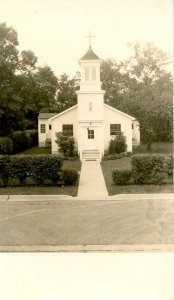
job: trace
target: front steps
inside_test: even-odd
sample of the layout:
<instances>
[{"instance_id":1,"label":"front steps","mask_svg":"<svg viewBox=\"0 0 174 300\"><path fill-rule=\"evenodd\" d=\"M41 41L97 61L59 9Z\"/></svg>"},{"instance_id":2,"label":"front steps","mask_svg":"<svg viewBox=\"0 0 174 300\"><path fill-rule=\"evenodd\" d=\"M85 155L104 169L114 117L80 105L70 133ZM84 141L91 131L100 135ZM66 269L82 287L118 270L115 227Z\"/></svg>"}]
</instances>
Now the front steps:
<instances>
[{"instance_id":1,"label":"front steps","mask_svg":"<svg viewBox=\"0 0 174 300\"><path fill-rule=\"evenodd\" d=\"M82 156L81 158L82 160L91 161L100 161L100 159L101 159L99 150L83 150L82 152Z\"/></svg>"}]
</instances>

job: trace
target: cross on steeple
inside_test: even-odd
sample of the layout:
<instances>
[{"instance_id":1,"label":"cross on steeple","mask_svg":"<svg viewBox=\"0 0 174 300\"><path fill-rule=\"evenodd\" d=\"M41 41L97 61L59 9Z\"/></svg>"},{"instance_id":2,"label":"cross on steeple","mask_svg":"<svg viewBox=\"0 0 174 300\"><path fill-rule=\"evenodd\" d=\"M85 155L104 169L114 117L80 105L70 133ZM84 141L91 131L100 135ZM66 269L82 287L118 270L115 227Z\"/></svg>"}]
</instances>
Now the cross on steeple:
<instances>
[{"instance_id":1,"label":"cross on steeple","mask_svg":"<svg viewBox=\"0 0 174 300\"><path fill-rule=\"evenodd\" d=\"M89 38L89 47L91 47L91 38L96 37L90 34L92 33L90 31L88 36L84 36L88 38Z\"/></svg>"}]
</instances>

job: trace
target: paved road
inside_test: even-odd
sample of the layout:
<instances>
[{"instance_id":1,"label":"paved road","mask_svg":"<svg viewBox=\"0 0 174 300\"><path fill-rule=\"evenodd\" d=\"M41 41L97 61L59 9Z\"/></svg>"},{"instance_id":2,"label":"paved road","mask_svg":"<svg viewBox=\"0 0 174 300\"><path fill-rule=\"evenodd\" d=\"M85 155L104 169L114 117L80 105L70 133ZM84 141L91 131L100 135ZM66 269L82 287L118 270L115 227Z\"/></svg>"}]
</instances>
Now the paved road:
<instances>
[{"instance_id":1,"label":"paved road","mask_svg":"<svg viewBox=\"0 0 174 300\"><path fill-rule=\"evenodd\" d=\"M0 201L0 246L43 245L113 245L170 244L174 244L174 200L155 200L135 200L115 201L111 200L103 201L84 201L74 200L45 201L40 202L26 201L22 202L12 201Z\"/></svg>"}]
</instances>

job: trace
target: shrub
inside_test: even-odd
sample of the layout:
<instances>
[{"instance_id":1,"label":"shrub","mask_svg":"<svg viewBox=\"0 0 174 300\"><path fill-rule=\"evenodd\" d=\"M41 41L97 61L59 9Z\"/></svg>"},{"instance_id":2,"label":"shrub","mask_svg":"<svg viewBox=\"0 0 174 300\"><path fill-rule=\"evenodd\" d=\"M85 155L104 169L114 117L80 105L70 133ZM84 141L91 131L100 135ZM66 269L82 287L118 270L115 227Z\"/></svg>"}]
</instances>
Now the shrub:
<instances>
[{"instance_id":1,"label":"shrub","mask_svg":"<svg viewBox=\"0 0 174 300\"><path fill-rule=\"evenodd\" d=\"M40 186L44 184L44 180L49 179L50 179L53 185L56 185L58 180L60 179L60 173L62 165L62 160L59 156L55 155L32 155L31 172L31 176L38 186Z\"/></svg>"},{"instance_id":2,"label":"shrub","mask_svg":"<svg viewBox=\"0 0 174 300\"><path fill-rule=\"evenodd\" d=\"M69 137L69 141L68 139L69 143L68 156L71 157L75 156L74 155L74 147L75 141L73 137L71 137L73 136Z\"/></svg>"},{"instance_id":3,"label":"shrub","mask_svg":"<svg viewBox=\"0 0 174 300\"><path fill-rule=\"evenodd\" d=\"M163 168L160 167L162 166L156 166L153 170L151 176L151 178L150 183L155 184L165 184L167 179L168 179L168 177L166 173L167 172L164 172Z\"/></svg>"},{"instance_id":4,"label":"shrub","mask_svg":"<svg viewBox=\"0 0 174 300\"><path fill-rule=\"evenodd\" d=\"M69 169L65 169L63 170L62 171L62 180L64 185L66 186L73 185L77 182L78 176L78 172L77 170Z\"/></svg>"},{"instance_id":5,"label":"shrub","mask_svg":"<svg viewBox=\"0 0 174 300\"><path fill-rule=\"evenodd\" d=\"M126 151L127 149L126 138L122 132L118 132L116 136L115 135L114 139L111 139L109 143L109 149L108 147L109 154L113 154L117 153L119 154Z\"/></svg>"},{"instance_id":6,"label":"shrub","mask_svg":"<svg viewBox=\"0 0 174 300\"><path fill-rule=\"evenodd\" d=\"M61 170L63 162L61 158L59 156L55 155L47 155L47 159L45 160L45 164L44 169L45 167L45 179L47 179L51 180L52 185L57 185L58 181L61 181Z\"/></svg>"},{"instance_id":7,"label":"shrub","mask_svg":"<svg viewBox=\"0 0 174 300\"><path fill-rule=\"evenodd\" d=\"M10 169L9 171L10 160L8 156L1 156L0 159L0 177L2 180L5 188L7 186L10 176Z\"/></svg>"},{"instance_id":8,"label":"shrub","mask_svg":"<svg viewBox=\"0 0 174 300\"><path fill-rule=\"evenodd\" d=\"M132 152L128 151L125 153L125 156L130 157L132 156Z\"/></svg>"},{"instance_id":9,"label":"shrub","mask_svg":"<svg viewBox=\"0 0 174 300\"><path fill-rule=\"evenodd\" d=\"M140 184L150 183L158 184L162 184L164 180L173 178L172 177L173 167L173 159L171 155L164 154L151 154L153 155L147 154L144 155L142 154L138 155L134 155L131 160L132 168L134 176L134 182Z\"/></svg>"},{"instance_id":10,"label":"shrub","mask_svg":"<svg viewBox=\"0 0 174 300\"><path fill-rule=\"evenodd\" d=\"M31 147L37 145L38 143L38 130L34 129L29 129L31 130L25 130L24 133L29 137L30 141L30 145Z\"/></svg>"},{"instance_id":11,"label":"shrub","mask_svg":"<svg viewBox=\"0 0 174 300\"><path fill-rule=\"evenodd\" d=\"M56 132L56 138L57 136L56 143L57 143L59 147L59 151L64 153L65 158L66 156L71 157L74 155L74 147L75 141L73 137L71 136L64 135L62 132L58 132L57 134Z\"/></svg>"},{"instance_id":12,"label":"shrub","mask_svg":"<svg viewBox=\"0 0 174 300\"><path fill-rule=\"evenodd\" d=\"M12 178L17 177L19 181L21 186L24 186L26 182L26 178L30 175L31 171L31 166L32 160L31 156L21 155L10 156L10 162L9 166L10 176Z\"/></svg>"},{"instance_id":13,"label":"shrub","mask_svg":"<svg viewBox=\"0 0 174 300\"><path fill-rule=\"evenodd\" d=\"M13 132L10 136L13 141L14 147L14 151L12 152L16 153L20 152L29 148L37 144L38 140L38 131L34 129L33 130L17 131Z\"/></svg>"},{"instance_id":14,"label":"shrub","mask_svg":"<svg viewBox=\"0 0 174 300\"><path fill-rule=\"evenodd\" d=\"M17 131L13 132L10 136L13 141L14 147L14 153L17 153L26 149L30 147L31 143L30 145L30 138L26 135L24 131Z\"/></svg>"},{"instance_id":15,"label":"shrub","mask_svg":"<svg viewBox=\"0 0 174 300\"><path fill-rule=\"evenodd\" d=\"M31 147L38 144L38 131L34 129L33 130L17 131L13 132L10 136L0 137L0 154L11 154L20 152Z\"/></svg>"},{"instance_id":16,"label":"shrub","mask_svg":"<svg viewBox=\"0 0 174 300\"><path fill-rule=\"evenodd\" d=\"M165 171L168 176L168 177L172 179L173 177L173 171L174 159L172 155L166 155L163 167Z\"/></svg>"},{"instance_id":17,"label":"shrub","mask_svg":"<svg viewBox=\"0 0 174 300\"><path fill-rule=\"evenodd\" d=\"M132 170L128 169L116 169L112 170L112 177L114 184L119 185L123 185L130 184L132 177Z\"/></svg>"},{"instance_id":18,"label":"shrub","mask_svg":"<svg viewBox=\"0 0 174 300\"><path fill-rule=\"evenodd\" d=\"M11 138L7 136L3 137L0 137L0 154L9 154L13 153L13 142Z\"/></svg>"},{"instance_id":19,"label":"shrub","mask_svg":"<svg viewBox=\"0 0 174 300\"><path fill-rule=\"evenodd\" d=\"M115 154L115 141L111 139L109 143L108 153L110 153L107 155L111 154L109 155Z\"/></svg>"},{"instance_id":20,"label":"shrub","mask_svg":"<svg viewBox=\"0 0 174 300\"><path fill-rule=\"evenodd\" d=\"M5 186L7 185L9 178L17 177L19 180L21 185L25 185L25 181L28 176L33 178L38 186L44 185L44 181L47 179L51 180L52 184L56 185L58 180L60 180L61 174L62 160L59 156L55 155L16 155L12 156L4 156L0 158L0 175L3 181Z\"/></svg>"}]
</instances>

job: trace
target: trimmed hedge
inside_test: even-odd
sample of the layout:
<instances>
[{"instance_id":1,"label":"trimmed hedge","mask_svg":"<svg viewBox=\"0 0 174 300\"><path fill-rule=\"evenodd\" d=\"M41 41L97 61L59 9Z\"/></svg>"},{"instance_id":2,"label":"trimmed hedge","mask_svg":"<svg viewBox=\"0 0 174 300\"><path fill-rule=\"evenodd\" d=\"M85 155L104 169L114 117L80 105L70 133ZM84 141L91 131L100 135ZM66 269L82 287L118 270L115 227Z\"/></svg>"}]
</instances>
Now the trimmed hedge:
<instances>
[{"instance_id":1,"label":"trimmed hedge","mask_svg":"<svg viewBox=\"0 0 174 300\"><path fill-rule=\"evenodd\" d=\"M2 180L5 188L7 185L11 174L10 171L10 160L8 156L0 156L0 177Z\"/></svg>"},{"instance_id":2,"label":"trimmed hedge","mask_svg":"<svg viewBox=\"0 0 174 300\"><path fill-rule=\"evenodd\" d=\"M20 152L29 148L35 145L37 145L38 141L38 131L34 129L33 130L17 131L13 132L11 135L3 137L0 137L0 154L14 154Z\"/></svg>"},{"instance_id":3,"label":"trimmed hedge","mask_svg":"<svg viewBox=\"0 0 174 300\"><path fill-rule=\"evenodd\" d=\"M131 161L132 167L131 171L130 169L116 169L112 170L112 177L114 184L118 185L135 184L154 184L158 185L161 184L172 183L173 175L173 159L172 155L164 154L141 154L137 155L133 155Z\"/></svg>"},{"instance_id":4,"label":"trimmed hedge","mask_svg":"<svg viewBox=\"0 0 174 300\"><path fill-rule=\"evenodd\" d=\"M32 178L37 186L43 186L48 179L53 186L72 185L76 184L78 177L78 171L73 169L68 169L62 170L63 160L57 155L17 155L7 156L3 155L5 156L0 156L0 177L3 181L3 185L6 187L8 183L10 178L17 178L22 186L26 185L26 181L28 177Z\"/></svg>"},{"instance_id":5,"label":"trimmed hedge","mask_svg":"<svg viewBox=\"0 0 174 300\"><path fill-rule=\"evenodd\" d=\"M6 156L0 158L0 177L3 181L5 187L6 186L10 178L18 178L21 185L25 185L27 177L32 177L38 187L39 186L44 185L45 180L51 180L52 185L56 185L61 178L62 159L56 155L15 155L13 156Z\"/></svg>"},{"instance_id":6,"label":"trimmed hedge","mask_svg":"<svg viewBox=\"0 0 174 300\"><path fill-rule=\"evenodd\" d=\"M0 154L12 154L14 149L13 148L13 142L11 138L7 136L3 137L0 137Z\"/></svg>"},{"instance_id":7,"label":"trimmed hedge","mask_svg":"<svg viewBox=\"0 0 174 300\"><path fill-rule=\"evenodd\" d=\"M131 160L134 182L137 184L162 184L167 182L167 180L171 180L173 177L173 159L172 155L162 154L141 154L139 155L134 155Z\"/></svg>"},{"instance_id":8,"label":"trimmed hedge","mask_svg":"<svg viewBox=\"0 0 174 300\"><path fill-rule=\"evenodd\" d=\"M74 185L75 185L76 181L77 183L78 176L78 172L77 170L69 169L66 169L62 170L62 181L65 186Z\"/></svg>"},{"instance_id":9,"label":"trimmed hedge","mask_svg":"<svg viewBox=\"0 0 174 300\"><path fill-rule=\"evenodd\" d=\"M8 177L11 178L17 178L19 181L21 186L24 186L26 181L27 177L30 176L32 169L32 164L33 162L31 157L22 155L17 156L17 155L15 156L10 156L9 159L8 170L9 174Z\"/></svg>"},{"instance_id":10,"label":"trimmed hedge","mask_svg":"<svg viewBox=\"0 0 174 300\"><path fill-rule=\"evenodd\" d=\"M44 181L48 179L51 180L52 185L57 185L57 182L61 180L61 168L63 163L61 158L59 156L55 155L32 155L32 166L31 175L34 181L36 182L37 186L41 186L44 185Z\"/></svg>"},{"instance_id":11,"label":"trimmed hedge","mask_svg":"<svg viewBox=\"0 0 174 300\"><path fill-rule=\"evenodd\" d=\"M132 179L132 170L128 169L116 169L112 170L112 179L114 183L114 184L119 185L123 185L130 184L130 183Z\"/></svg>"}]
</instances>

